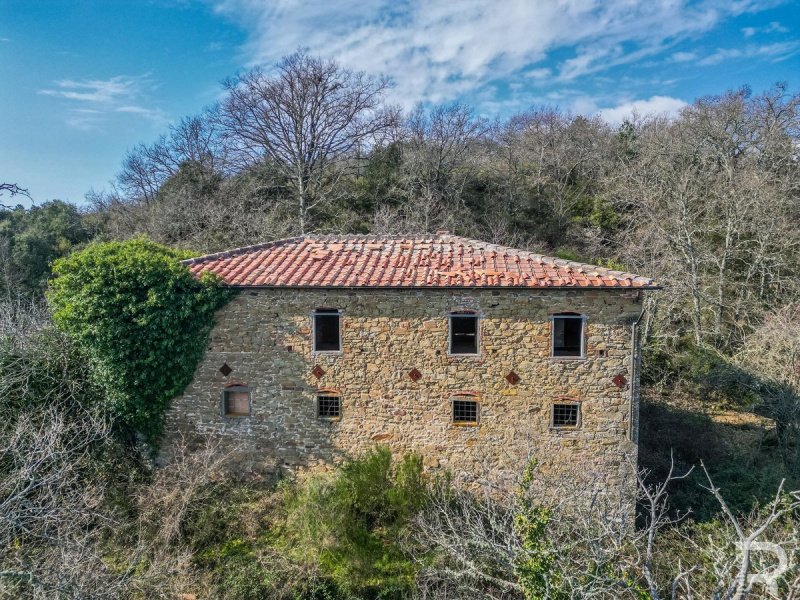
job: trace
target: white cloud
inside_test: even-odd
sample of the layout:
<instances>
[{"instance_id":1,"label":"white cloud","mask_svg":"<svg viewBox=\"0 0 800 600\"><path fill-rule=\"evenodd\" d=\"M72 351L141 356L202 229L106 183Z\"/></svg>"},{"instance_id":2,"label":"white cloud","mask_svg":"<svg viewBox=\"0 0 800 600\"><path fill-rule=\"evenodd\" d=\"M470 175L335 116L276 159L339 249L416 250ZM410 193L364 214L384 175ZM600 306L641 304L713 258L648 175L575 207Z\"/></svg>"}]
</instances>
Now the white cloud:
<instances>
[{"instance_id":1,"label":"white cloud","mask_svg":"<svg viewBox=\"0 0 800 600\"><path fill-rule=\"evenodd\" d=\"M757 34L782 33L787 33L789 29L781 25L780 22L774 21L763 27L745 27L740 30L746 39L752 37Z\"/></svg>"},{"instance_id":2,"label":"white cloud","mask_svg":"<svg viewBox=\"0 0 800 600\"><path fill-rule=\"evenodd\" d=\"M270 64L299 47L308 47L312 52L335 58L348 67L391 75L397 83L393 99L407 105L420 101L443 102L467 92L478 91L498 80L569 81L661 53L681 41L709 31L727 16L757 9L755 2L720 0L629 0L608 3L601 0L572 0L554 1L508 0L500 4L493 0L342 0L333 2L329 0L212 0L217 11L240 23L250 34L245 50L251 64ZM553 51L564 57L558 65L551 65Z\"/></svg>"},{"instance_id":3,"label":"white cloud","mask_svg":"<svg viewBox=\"0 0 800 600\"><path fill-rule=\"evenodd\" d=\"M613 124L620 124L626 119L634 115L641 116L674 116L678 114L681 109L687 106L686 102L680 99L667 96L654 96L646 100L635 100L622 103L614 107L601 109L598 112L603 119Z\"/></svg>"},{"instance_id":4,"label":"white cloud","mask_svg":"<svg viewBox=\"0 0 800 600\"><path fill-rule=\"evenodd\" d=\"M545 79L549 78L552 74L552 70L549 68L535 68L524 73L525 77L536 80Z\"/></svg>"},{"instance_id":5,"label":"white cloud","mask_svg":"<svg viewBox=\"0 0 800 600\"><path fill-rule=\"evenodd\" d=\"M697 54L693 52L676 52L672 54L671 59L674 62L689 62L694 60L697 58Z\"/></svg>"},{"instance_id":6,"label":"white cloud","mask_svg":"<svg viewBox=\"0 0 800 600\"><path fill-rule=\"evenodd\" d=\"M142 101L146 98L148 89L152 88L152 83L147 76L132 77L128 76L117 76L109 79L91 79L79 80L67 79L55 81L52 88L39 90L40 94L63 99L69 101L65 120L70 126L85 130L97 129L107 118L110 114L129 114L159 122L164 121L164 114L160 109L150 108L142 105Z\"/></svg>"},{"instance_id":7,"label":"white cloud","mask_svg":"<svg viewBox=\"0 0 800 600\"><path fill-rule=\"evenodd\" d=\"M786 59L795 54L800 50L800 42L795 41L762 45L750 45L740 48L719 48L713 53L703 58L697 64L705 66L715 65L730 59L765 58L777 61Z\"/></svg>"}]
</instances>

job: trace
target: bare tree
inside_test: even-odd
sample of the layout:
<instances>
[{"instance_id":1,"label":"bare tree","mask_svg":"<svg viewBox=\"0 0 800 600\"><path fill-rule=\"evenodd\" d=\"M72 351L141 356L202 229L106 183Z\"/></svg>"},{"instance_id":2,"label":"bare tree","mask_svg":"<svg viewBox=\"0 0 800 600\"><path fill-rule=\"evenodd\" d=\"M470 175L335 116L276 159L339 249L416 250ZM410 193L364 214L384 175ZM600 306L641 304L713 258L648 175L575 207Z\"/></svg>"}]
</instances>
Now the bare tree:
<instances>
[{"instance_id":1,"label":"bare tree","mask_svg":"<svg viewBox=\"0 0 800 600\"><path fill-rule=\"evenodd\" d=\"M0 485L0 590L34 590L34 597L113 597L119 590L104 566L99 545L108 514L100 508L105 494L102 480L91 478L93 449L109 435L109 423L87 412L75 417L73 407L53 405L42 413L26 415L0 437L0 459L3 469Z\"/></svg>"},{"instance_id":2,"label":"bare tree","mask_svg":"<svg viewBox=\"0 0 800 600\"><path fill-rule=\"evenodd\" d=\"M163 135L153 144L140 144L129 151L124 158L121 172L117 175L117 181L127 201L139 201L149 204L154 202L161 187L167 179L177 174L182 165L189 163L196 166L198 171L210 177L225 172L226 163L223 149L220 145L216 122L209 111L199 115L183 118L177 124L170 126L169 135Z\"/></svg>"},{"instance_id":3,"label":"bare tree","mask_svg":"<svg viewBox=\"0 0 800 600\"><path fill-rule=\"evenodd\" d=\"M225 82L227 94L219 109L219 120L224 139L241 168L269 160L280 170L292 195L299 230L304 233L313 227L311 212L321 203L332 199L332 194L350 159L393 126L397 119L396 111L382 107L382 97L389 85L388 79L375 78L340 67L337 63L310 56L302 50L279 61L274 76L258 68Z\"/></svg>"},{"instance_id":4,"label":"bare tree","mask_svg":"<svg viewBox=\"0 0 800 600\"><path fill-rule=\"evenodd\" d=\"M6 183L0 182L0 197L4 194L9 194L10 197L13 197L17 195L21 195L30 198L30 195L28 190L17 185L13 183ZM5 205L0 204L0 208L5 208L7 209L12 208Z\"/></svg>"},{"instance_id":5,"label":"bare tree","mask_svg":"<svg viewBox=\"0 0 800 600\"><path fill-rule=\"evenodd\" d=\"M796 594L792 582L795 576L788 562L775 571L768 561L757 564L752 555L758 551L780 560L800 549L796 522L782 532L774 527L800 507L797 491L787 497L780 486L773 503L747 517L735 517L707 473L708 489L720 505L723 521L715 536L696 534L684 537L677 526L687 517L670 511L667 489L673 482L686 478L690 472L678 474L672 468L664 482L647 484L648 473L640 472L637 478L641 525L634 528L631 503L608 489L604 481L576 471L575 477L534 477L530 486L515 493L474 493L441 485L415 522L408 550L419 557L418 596L422 598L490 598L639 599L662 600L772 598L776 588ZM522 574L527 564L537 573L535 588L531 589ZM522 526L531 507L539 524L531 530ZM683 557L672 557L676 543L688 550ZM672 546L662 546L668 535Z\"/></svg>"}]
</instances>

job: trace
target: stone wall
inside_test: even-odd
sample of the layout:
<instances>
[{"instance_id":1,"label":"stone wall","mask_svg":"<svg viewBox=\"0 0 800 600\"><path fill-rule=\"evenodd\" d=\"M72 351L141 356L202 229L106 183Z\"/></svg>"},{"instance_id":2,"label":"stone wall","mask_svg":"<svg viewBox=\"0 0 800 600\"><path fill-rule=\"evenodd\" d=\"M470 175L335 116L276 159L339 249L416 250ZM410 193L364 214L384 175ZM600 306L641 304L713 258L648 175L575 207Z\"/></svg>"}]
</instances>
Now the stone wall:
<instances>
[{"instance_id":1,"label":"stone wall","mask_svg":"<svg viewBox=\"0 0 800 600\"><path fill-rule=\"evenodd\" d=\"M620 290L324 290L246 289L220 311L206 353L184 395L175 399L168 414L166 449L176 434L211 434L234 456L233 467L240 474L287 468L328 466L365 450L376 443L388 445L395 453L420 452L428 469L447 469L467 483L509 486L518 479L528 459L536 457L545 476L576 470L602 478L609 486L620 486L637 454L632 424L638 421L638 401L634 397L633 326L641 311L641 292ZM586 314L586 359L551 359L550 314L564 311ZM480 356L448 356L448 313L461 309L476 310L480 316ZM311 353L311 313L319 307L342 309L342 353L335 356ZM582 421L579 430L559 430L550 428L550 406L560 396L581 401ZM231 384L248 385L253 396L250 417L224 417L221 410L222 389ZM456 426L451 423L451 396L463 392L475 393L481 405L478 426ZM316 418L316 390L337 390L342 396L342 418L333 422ZM415 368L423 375L415 383L408 373ZM514 385L505 376L513 370L520 378ZM325 372L320 378L311 372L318 364ZM226 377L219 369L225 364L232 370Z\"/></svg>"}]
</instances>

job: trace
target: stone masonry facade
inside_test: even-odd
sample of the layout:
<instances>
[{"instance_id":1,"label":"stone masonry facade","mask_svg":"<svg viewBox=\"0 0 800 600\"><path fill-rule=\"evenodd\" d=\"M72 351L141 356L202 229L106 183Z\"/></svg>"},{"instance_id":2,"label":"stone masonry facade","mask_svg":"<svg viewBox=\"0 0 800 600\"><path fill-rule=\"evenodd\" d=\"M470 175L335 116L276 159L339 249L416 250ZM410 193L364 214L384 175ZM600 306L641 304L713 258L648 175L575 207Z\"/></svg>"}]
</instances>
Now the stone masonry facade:
<instances>
[{"instance_id":1,"label":"stone masonry facade","mask_svg":"<svg viewBox=\"0 0 800 600\"><path fill-rule=\"evenodd\" d=\"M610 488L626 486L635 464L638 420L638 384L635 325L641 313L643 291L632 289L439 289L244 288L217 315L205 355L184 395L174 399L167 417L165 449L176 435L210 435L232 456L231 469L239 475L280 471L328 468L377 444L387 445L396 455L412 452L422 455L426 469L451 472L456 480L471 485L513 486L531 458L537 459L542 473L555 475L572 468L599 476ZM585 315L585 358L551 358L551 316L564 311ZM477 356L448 355L448 316L453 311L474 311L479 317L480 352ZM312 352L312 313L319 308L341 309L341 354L321 354ZM223 416L222 391L233 384L249 390L251 399L249 416ZM453 424L451 398L467 393L480 404L477 425ZM565 401L580 403L580 426L562 430L551 426L552 404ZM337 393L341 399L340 419L318 419L316 400L318 391Z\"/></svg>"}]
</instances>

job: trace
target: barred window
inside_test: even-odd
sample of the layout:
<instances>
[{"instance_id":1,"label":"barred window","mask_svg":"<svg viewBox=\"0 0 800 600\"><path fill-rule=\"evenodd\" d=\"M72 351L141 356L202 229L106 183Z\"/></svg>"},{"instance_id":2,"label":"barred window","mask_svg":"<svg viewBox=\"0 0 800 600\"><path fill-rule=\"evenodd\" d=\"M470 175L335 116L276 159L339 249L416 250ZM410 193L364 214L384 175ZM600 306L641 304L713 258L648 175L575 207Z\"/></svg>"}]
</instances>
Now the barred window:
<instances>
[{"instance_id":1,"label":"barred window","mask_svg":"<svg viewBox=\"0 0 800 600\"><path fill-rule=\"evenodd\" d=\"M341 315L339 311L334 309L316 309L313 315L313 350L316 352L341 352Z\"/></svg>"},{"instance_id":2,"label":"barred window","mask_svg":"<svg viewBox=\"0 0 800 600\"><path fill-rule=\"evenodd\" d=\"M576 313L560 313L552 316L552 357L582 357L584 354L584 317Z\"/></svg>"},{"instance_id":3,"label":"barred window","mask_svg":"<svg viewBox=\"0 0 800 600\"><path fill-rule=\"evenodd\" d=\"M236 417L249 416L251 412L251 397L249 388L242 386L232 386L223 390L222 399L222 409L223 415L227 416Z\"/></svg>"},{"instance_id":4,"label":"barred window","mask_svg":"<svg viewBox=\"0 0 800 600\"><path fill-rule=\"evenodd\" d=\"M479 348L479 330L478 315L470 312L457 312L451 314L449 318L450 327L449 354L478 354Z\"/></svg>"},{"instance_id":5,"label":"barred window","mask_svg":"<svg viewBox=\"0 0 800 600\"><path fill-rule=\"evenodd\" d=\"M337 419L341 418L341 397L336 394L327 394L317 394L317 417L325 419Z\"/></svg>"},{"instance_id":6,"label":"barred window","mask_svg":"<svg viewBox=\"0 0 800 600\"><path fill-rule=\"evenodd\" d=\"M578 427L580 419L580 404L573 402L571 403L554 403L552 407L552 427L559 428L571 428Z\"/></svg>"},{"instance_id":7,"label":"barred window","mask_svg":"<svg viewBox=\"0 0 800 600\"><path fill-rule=\"evenodd\" d=\"M461 396L452 398L452 420L453 424L462 425L474 425L478 424L479 414L479 403L475 399L468 396Z\"/></svg>"}]
</instances>

